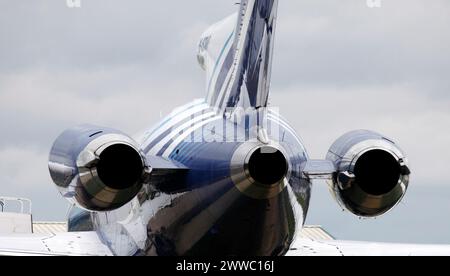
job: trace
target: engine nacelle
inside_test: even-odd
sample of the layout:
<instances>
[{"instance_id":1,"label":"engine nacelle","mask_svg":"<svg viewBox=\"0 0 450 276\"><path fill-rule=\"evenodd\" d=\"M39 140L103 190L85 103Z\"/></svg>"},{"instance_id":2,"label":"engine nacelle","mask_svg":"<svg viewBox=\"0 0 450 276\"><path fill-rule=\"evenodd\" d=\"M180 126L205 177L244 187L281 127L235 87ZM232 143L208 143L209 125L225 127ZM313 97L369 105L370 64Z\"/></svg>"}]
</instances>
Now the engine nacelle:
<instances>
[{"instance_id":1,"label":"engine nacelle","mask_svg":"<svg viewBox=\"0 0 450 276\"><path fill-rule=\"evenodd\" d=\"M129 202L136 196L150 176L151 168L147 165L145 157L134 140L121 132L111 129L88 125L84 125L67 130L58 137L53 146L50 154L49 165L50 175L63 197L83 208L90 211L110 211L121 207Z\"/></svg>"},{"instance_id":2,"label":"engine nacelle","mask_svg":"<svg viewBox=\"0 0 450 276\"><path fill-rule=\"evenodd\" d=\"M374 132L363 130L358 130L346 134L339 138L332 146L327 155L327 159L333 162L337 170L330 184L331 189L336 199L342 207L348 210L357 216L366 217L373 217L381 215L387 212L396 206L401 200L405 194L409 183L409 179L410 171L404 154L394 142Z\"/></svg>"}]
</instances>

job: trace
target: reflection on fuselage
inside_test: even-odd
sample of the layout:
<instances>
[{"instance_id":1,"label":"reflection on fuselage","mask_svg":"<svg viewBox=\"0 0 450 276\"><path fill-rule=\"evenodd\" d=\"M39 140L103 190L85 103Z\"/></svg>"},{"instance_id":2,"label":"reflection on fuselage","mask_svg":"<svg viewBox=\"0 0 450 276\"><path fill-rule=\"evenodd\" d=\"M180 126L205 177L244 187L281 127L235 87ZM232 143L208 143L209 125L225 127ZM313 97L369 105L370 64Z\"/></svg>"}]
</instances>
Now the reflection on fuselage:
<instances>
[{"instance_id":1,"label":"reflection on fuselage","mask_svg":"<svg viewBox=\"0 0 450 276\"><path fill-rule=\"evenodd\" d=\"M268 193L256 196L252 196L253 185L250 181L248 187L241 184L236 176L235 162L241 158L239 150L249 142L213 142L203 143L190 139L197 135L208 136L208 124L198 133L194 130L189 137L179 142L166 157L179 162L190 169L182 173L169 176L153 176L153 185L146 185L133 202L118 210L107 213L92 213L95 230L100 231L106 240L110 240L110 246L117 255L124 255L187 256L191 255L226 256L260 256L283 255L288 249L295 236L302 228L309 204L311 184L308 180L301 177L300 164L306 160L307 156L299 140L285 122L279 120L270 122L277 125L277 134L268 135L284 153L288 167L288 172L282 182L267 186ZM209 131L210 135L224 135L216 131ZM258 141L251 141L252 145L266 145ZM246 152L242 157L243 163L246 158Z\"/></svg>"}]
</instances>

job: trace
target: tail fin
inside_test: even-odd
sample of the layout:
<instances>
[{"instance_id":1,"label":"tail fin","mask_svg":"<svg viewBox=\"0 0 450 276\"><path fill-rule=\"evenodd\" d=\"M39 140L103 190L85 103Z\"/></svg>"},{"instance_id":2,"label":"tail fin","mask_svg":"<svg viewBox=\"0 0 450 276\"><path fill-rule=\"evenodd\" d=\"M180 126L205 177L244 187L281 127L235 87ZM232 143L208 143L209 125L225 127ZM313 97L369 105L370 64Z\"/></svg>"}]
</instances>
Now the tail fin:
<instances>
[{"instance_id":1,"label":"tail fin","mask_svg":"<svg viewBox=\"0 0 450 276\"><path fill-rule=\"evenodd\" d=\"M219 54L209 55L208 45L214 38L214 31L227 34L226 29L230 32L230 18L214 26L204 35L200 44L200 51L199 60L208 73L208 103L212 106L224 110L228 107L237 107L237 106L258 108L267 106L270 84L273 48L278 0L242 0L237 18L237 25L232 29L227 39L222 39L224 45ZM208 59L204 57L215 56L216 60Z\"/></svg>"}]
</instances>

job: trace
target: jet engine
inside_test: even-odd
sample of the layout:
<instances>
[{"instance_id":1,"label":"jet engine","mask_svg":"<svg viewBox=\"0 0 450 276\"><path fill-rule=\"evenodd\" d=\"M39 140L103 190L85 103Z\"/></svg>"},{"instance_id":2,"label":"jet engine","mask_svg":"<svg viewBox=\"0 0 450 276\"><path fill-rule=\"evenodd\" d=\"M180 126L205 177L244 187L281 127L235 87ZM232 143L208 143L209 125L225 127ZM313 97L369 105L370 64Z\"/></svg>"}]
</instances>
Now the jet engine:
<instances>
[{"instance_id":1,"label":"jet engine","mask_svg":"<svg viewBox=\"0 0 450 276\"><path fill-rule=\"evenodd\" d=\"M49 163L50 176L63 196L80 207L90 211L110 211L121 207L129 202L136 196L150 176L151 169L147 164L145 157L134 140L120 131L95 126L85 125L67 130L58 137L53 146L50 154Z\"/></svg>"},{"instance_id":2,"label":"jet engine","mask_svg":"<svg viewBox=\"0 0 450 276\"><path fill-rule=\"evenodd\" d=\"M370 131L362 130L349 132L339 138L331 147L327 155L327 159L333 162L336 168L336 172L329 184L332 192L340 205L355 215L363 217L374 217L379 216L387 212L396 206L401 200L405 194L408 186L410 172L407 161L403 153L395 143L381 135Z\"/></svg>"}]
</instances>

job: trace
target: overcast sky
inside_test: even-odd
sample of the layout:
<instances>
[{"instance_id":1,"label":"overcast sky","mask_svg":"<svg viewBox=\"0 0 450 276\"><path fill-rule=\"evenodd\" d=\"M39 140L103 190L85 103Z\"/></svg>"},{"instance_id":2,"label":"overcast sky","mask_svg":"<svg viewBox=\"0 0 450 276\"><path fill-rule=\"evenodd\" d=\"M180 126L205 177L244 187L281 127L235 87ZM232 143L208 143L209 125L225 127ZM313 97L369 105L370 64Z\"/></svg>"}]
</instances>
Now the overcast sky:
<instances>
[{"instance_id":1,"label":"overcast sky","mask_svg":"<svg viewBox=\"0 0 450 276\"><path fill-rule=\"evenodd\" d=\"M410 191L399 208L382 218L362 221L341 211L328 193L324 183L316 182L308 223L323 225L338 238L389 241L450 243L450 182L447 176L450 166L450 6L449 0L384 0L379 8L369 8L365 0L281 0L272 82L271 104L280 108L281 113L288 118L302 137L312 158L322 158L334 140L347 131L362 128L378 131L396 140L408 155L413 172ZM211 24L236 11L235 0L156 1L150 0L81 0L81 8L68 8L65 0L0 0L0 195L29 197L33 200L35 218L41 220L64 220L67 205L50 182L47 166L48 153L54 140L64 129L85 122L113 127L133 134L155 123L177 106L204 95L204 74L196 63L197 43L202 32Z\"/></svg>"}]
</instances>

